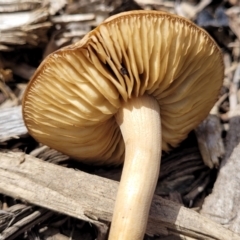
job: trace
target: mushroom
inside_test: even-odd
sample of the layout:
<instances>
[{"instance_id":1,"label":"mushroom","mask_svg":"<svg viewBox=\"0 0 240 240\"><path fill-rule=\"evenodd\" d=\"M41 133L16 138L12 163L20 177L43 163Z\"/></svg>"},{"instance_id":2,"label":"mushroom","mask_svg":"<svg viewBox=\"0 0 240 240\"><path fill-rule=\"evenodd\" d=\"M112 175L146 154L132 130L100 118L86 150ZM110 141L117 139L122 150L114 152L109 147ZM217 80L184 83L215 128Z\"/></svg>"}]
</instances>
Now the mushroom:
<instances>
[{"instance_id":1,"label":"mushroom","mask_svg":"<svg viewBox=\"0 0 240 240\"><path fill-rule=\"evenodd\" d=\"M23 102L23 114L25 122L30 134L38 141L74 158L93 164L111 164L120 165L124 160L124 165L117 197L109 236L110 240L138 240L143 238L146 228L150 205L158 178L161 159L161 151L168 151L179 144L208 114L217 99L223 78L223 64L221 52L212 38L203 30L184 18L164 12L152 11L131 11L110 17L104 22L78 42L54 52L45 59L39 67L28 85Z\"/></svg>"}]
</instances>

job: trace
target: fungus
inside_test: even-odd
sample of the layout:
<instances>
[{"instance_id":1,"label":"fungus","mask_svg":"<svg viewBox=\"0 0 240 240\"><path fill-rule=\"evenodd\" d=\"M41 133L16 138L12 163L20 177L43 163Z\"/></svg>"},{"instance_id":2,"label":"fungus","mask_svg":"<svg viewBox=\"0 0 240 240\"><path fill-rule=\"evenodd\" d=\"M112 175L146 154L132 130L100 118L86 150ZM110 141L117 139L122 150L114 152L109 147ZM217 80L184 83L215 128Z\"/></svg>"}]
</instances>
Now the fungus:
<instances>
[{"instance_id":1,"label":"fungus","mask_svg":"<svg viewBox=\"0 0 240 240\"><path fill-rule=\"evenodd\" d=\"M111 164L120 165L124 160L124 165L114 211L109 239L114 240L138 240L143 238L146 227L150 205L158 178L161 159L161 151L169 151L172 147L176 147L208 114L217 99L223 78L223 64L220 50L212 38L204 31L191 22L181 17L164 12L150 11L131 11L110 17L104 22L78 42L54 52L45 59L37 70L27 88L23 102L23 114L25 122L30 134L38 141L74 158L93 164Z\"/></svg>"}]
</instances>

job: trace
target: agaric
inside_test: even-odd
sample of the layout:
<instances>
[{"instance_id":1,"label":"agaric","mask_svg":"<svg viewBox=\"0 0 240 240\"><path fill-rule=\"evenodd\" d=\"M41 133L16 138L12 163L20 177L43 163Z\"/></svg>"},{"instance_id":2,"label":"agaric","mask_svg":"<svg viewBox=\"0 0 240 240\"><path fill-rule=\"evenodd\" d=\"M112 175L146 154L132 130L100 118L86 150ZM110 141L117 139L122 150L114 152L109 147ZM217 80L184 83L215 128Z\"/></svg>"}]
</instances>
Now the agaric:
<instances>
[{"instance_id":1,"label":"agaric","mask_svg":"<svg viewBox=\"0 0 240 240\"><path fill-rule=\"evenodd\" d=\"M57 51L48 56L42 63L33 77L27 89L23 102L23 114L25 122L30 134L37 140L72 157L93 164L120 164L125 159L112 222L109 239L114 240L138 240L143 238L145 231L152 198L158 178L161 159L161 150L167 151L172 147L177 146L208 114L217 99L223 78L223 65L221 51L211 37L203 30L184 18L163 12L151 11L132 11L113 16L89 33L80 41Z\"/></svg>"}]
</instances>

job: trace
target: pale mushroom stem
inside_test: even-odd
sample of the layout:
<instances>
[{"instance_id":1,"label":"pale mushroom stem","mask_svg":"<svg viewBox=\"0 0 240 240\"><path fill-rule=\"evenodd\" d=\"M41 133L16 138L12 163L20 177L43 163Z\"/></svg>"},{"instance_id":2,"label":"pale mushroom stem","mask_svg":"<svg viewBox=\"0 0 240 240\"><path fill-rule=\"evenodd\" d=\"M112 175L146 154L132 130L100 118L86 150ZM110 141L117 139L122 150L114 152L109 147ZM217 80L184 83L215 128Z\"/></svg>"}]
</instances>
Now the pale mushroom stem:
<instances>
[{"instance_id":1,"label":"pale mushroom stem","mask_svg":"<svg viewBox=\"0 0 240 240\"><path fill-rule=\"evenodd\" d=\"M140 97L129 99L122 107L116 115L116 120L120 127L125 144L125 158L124 165L116 201L114 211L109 237L109 240L139 240L143 239L145 232L148 219L149 211L159 174L161 157L161 131L160 110L159 105L155 99L147 95L145 95Z\"/></svg>"}]
</instances>

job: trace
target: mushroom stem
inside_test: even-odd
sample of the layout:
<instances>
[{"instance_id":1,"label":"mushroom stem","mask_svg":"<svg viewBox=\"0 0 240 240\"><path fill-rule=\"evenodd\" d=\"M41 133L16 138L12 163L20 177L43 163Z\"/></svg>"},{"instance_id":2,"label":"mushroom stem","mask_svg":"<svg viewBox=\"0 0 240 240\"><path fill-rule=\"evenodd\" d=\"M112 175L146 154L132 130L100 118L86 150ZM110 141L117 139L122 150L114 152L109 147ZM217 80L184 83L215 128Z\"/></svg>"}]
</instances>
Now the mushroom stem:
<instances>
[{"instance_id":1,"label":"mushroom stem","mask_svg":"<svg viewBox=\"0 0 240 240\"><path fill-rule=\"evenodd\" d=\"M148 219L149 211L159 174L161 158L161 131L160 110L159 105L155 99L147 95L144 95L140 97L129 99L122 107L116 115L116 120L120 127L125 144L125 158L124 165L115 205L109 238L109 240L139 240L143 239L145 232Z\"/></svg>"}]
</instances>

